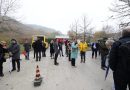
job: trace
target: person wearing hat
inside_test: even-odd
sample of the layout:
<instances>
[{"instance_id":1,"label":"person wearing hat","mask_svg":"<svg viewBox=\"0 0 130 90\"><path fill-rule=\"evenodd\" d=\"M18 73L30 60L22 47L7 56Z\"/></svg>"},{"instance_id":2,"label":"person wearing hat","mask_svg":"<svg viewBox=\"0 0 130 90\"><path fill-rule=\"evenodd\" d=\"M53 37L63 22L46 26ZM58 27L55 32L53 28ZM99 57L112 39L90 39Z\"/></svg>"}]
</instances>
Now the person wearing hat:
<instances>
[{"instance_id":1,"label":"person wearing hat","mask_svg":"<svg viewBox=\"0 0 130 90\"><path fill-rule=\"evenodd\" d=\"M4 76L3 71L3 63L6 62L5 55L6 52L8 52L6 45L6 42L5 41L1 41L0 44L0 77L3 77Z\"/></svg>"},{"instance_id":2,"label":"person wearing hat","mask_svg":"<svg viewBox=\"0 0 130 90\"><path fill-rule=\"evenodd\" d=\"M13 68L12 71L15 71L16 70L16 63L17 63L17 72L19 72L20 71L20 46L18 45L17 41L14 39L11 40L11 44L9 48L9 52L11 52L12 53L12 67ZM17 62L15 63L15 62Z\"/></svg>"}]
</instances>

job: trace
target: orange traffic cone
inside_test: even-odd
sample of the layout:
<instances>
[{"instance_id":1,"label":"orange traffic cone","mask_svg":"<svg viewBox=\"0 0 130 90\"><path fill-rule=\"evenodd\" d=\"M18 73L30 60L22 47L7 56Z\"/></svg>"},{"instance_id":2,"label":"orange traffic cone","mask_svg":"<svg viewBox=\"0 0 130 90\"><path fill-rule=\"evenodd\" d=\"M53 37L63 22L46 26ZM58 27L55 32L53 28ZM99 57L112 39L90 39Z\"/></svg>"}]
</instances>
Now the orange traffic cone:
<instances>
[{"instance_id":1,"label":"orange traffic cone","mask_svg":"<svg viewBox=\"0 0 130 90\"><path fill-rule=\"evenodd\" d=\"M42 82L42 78L40 74L39 66L37 64L36 71L36 75L34 81L34 86L40 86Z\"/></svg>"},{"instance_id":2,"label":"orange traffic cone","mask_svg":"<svg viewBox=\"0 0 130 90\"><path fill-rule=\"evenodd\" d=\"M41 75L40 74L39 66L37 64L36 71L36 79L35 77L36 80L40 79Z\"/></svg>"}]
</instances>

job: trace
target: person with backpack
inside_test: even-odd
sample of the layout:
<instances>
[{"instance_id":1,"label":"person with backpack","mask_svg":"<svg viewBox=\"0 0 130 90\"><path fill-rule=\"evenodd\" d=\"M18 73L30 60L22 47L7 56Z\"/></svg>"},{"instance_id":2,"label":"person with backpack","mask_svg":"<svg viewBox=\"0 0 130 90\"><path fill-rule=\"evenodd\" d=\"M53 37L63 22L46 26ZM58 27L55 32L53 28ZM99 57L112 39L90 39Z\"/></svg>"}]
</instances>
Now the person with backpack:
<instances>
[{"instance_id":1,"label":"person with backpack","mask_svg":"<svg viewBox=\"0 0 130 90\"><path fill-rule=\"evenodd\" d=\"M112 68L114 81L115 86L115 90L127 90L127 86L129 86L129 90L130 90L130 27L126 27L128 28L124 28L122 32L122 37L117 41L113 44L110 52L109 63L111 70Z\"/></svg>"},{"instance_id":2,"label":"person with backpack","mask_svg":"<svg viewBox=\"0 0 130 90\"><path fill-rule=\"evenodd\" d=\"M108 38L103 38L99 44L101 56L101 68L102 70L106 70L107 66L106 65L106 58L109 52L108 48L106 47L105 43L107 39Z\"/></svg>"}]
</instances>

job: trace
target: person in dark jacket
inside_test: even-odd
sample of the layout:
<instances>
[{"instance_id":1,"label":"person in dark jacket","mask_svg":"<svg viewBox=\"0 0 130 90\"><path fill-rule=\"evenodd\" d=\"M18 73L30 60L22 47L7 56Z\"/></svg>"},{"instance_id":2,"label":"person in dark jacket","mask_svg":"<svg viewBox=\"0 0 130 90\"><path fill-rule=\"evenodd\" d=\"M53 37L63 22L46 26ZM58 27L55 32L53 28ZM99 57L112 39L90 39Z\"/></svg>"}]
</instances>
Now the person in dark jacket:
<instances>
[{"instance_id":1,"label":"person in dark jacket","mask_svg":"<svg viewBox=\"0 0 130 90\"><path fill-rule=\"evenodd\" d=\"M65 43L65 49L66 57L68 57L68 40L66 40Z\"/></svg>"},{"instance_id":2,"label":"person in dark jacket","mask_svg":"<svg viewBox=\"0 0 130 90\"><path fill-rule=\"evenodd\" d=\"M68 47L67 45L68 49L68 60L71 61L71 43L72 42L68 41Z\"/></svg>"},{"instance_id":3,"label":"person in dark jacket","mask_svg":"<svg viewBox=\"0 0 130 90\"><path fill-rule=\"evenodd\" d=\"M36 55L36 51L35 48L36 50L35 46L36 40L32 43L32 47L34 51L34 60Z\"/></svg>"},{"instance_id":4,"label":"person in dark jacket","mask_svg":"<svg viewBox=\"0 0 130 90\"><path fill-rule=\"evenodd\" d=\"M34 45L35 49L36 55L36 61L41 61L41 53L43 46L42 47L42 42L39 37L38 39L35 43L35 47Z\"/></svg>"},{"instance_id":5,"label":"person in dark jacket","mask_svg":"<svg viewBox=\"0 0 130 90\"><path fill-rule=\"evenodd\" d=\"M60 56L62 55L62 57L64 57L63 53L62 42L59 42L59 48L60 52L59 50Z\"/></svg>"},{"instance_id":6,"label":"person in dark jacket","mask_svg":"<svg viewBox=\"0 0 130 90\"><path fill-rule=\"evenodd\" d=\"M51 40L50 45L50 55L51 59L54 58L54 42L55 41Z\"/></svg>"},{"instance_id":7,"label":"person in dark jacket","mask_svg":"<svg viewBox=\"0 0 130 90\"><path fill-rule=\"evenodd\" d=\"M42 57L46 57L46 43L44 42L42 42Z\"/></svg>"},{"instance_id":8,"label":"person in dark jacket","mask_svg":"<svg viewBox=\"0 0 130 90\"><path fill-rule=\"evenodd\" d=\"M95 55L95 60L97 58L97 54L98 48L99 47L97 43L95 42L96 43L92 43L91 50L92 48L92 58L94 58L94 53Z\"/></svg>"},{"instance_id":9,"label":"person in dark jacket","mask_svg":"<svg viewBox=\"0 0 130 90\"><path fill-rule=\"evenodd\" d=\"M16 66L15 61L17 64L17 72L21 71L20 70L20 47L15 39L12 39L11 42L11 46L9 48L9 52L13 53L12 54L12 71L15 71L16 70Z\"/></svg>"},{"instance_id":10,"label":"person in dark jacket","mask_svg":"<svg viewBox=\"0 0 130 90\"><path fill-rule=\"evenodd\" d=\"M122 32L122 36L119 40L114 43L112 47L110 52L109 63L110 67L113 71L113 75L115 87L115 90L127 90L127 85L129 86L129 90L130 90L130 27L125 28ZM126 45L127 44L129 45L128 48L126 48L125 44ZM125 46L124 48L120 48L124 46L121 45L124 45ZM127 50L125 49L129 49Z\"/></svg>"},{"instance_id":11,"label":"person in dark jacket","mask_svg":"<svg viewBox=\"0 0 130 90\"><path fill-rule=\"evenodd\" d=\"M1 41L0 44L0 77L3 77L4 76L3 71L3 63L7 61L6 60L4 57L6 52L8 52L7 47L4 47L4 45L6 42L5 41Z\"/></svg>"},{"instance_id":12,"label":"person in dark jacket","mask_svg":"<svg viewBox=\"0 0 130 90\"><path fill-rule=\"evenodd\" d=\"M58 38L57 40L56 38L54 45L55 58L54 59L54 65L58 65L59 63L57 61L58 56L59 52L59 51Z\"/></svg>"},{"instance_id":13,"label":"person in dark jacket","mask_svg":"<svg viewBox=\"0 0 130 90\"><path fill-rule=\"evenodd\" d=\"M109 51L105 44L106 40L107 39L103 40L101 40L103 41L99 44L101 56L101 69L105 70L107 68L106 63L106 58L109 52Z\"/></svg>"},{"instance_id":14,"label":"person in dark jacket","mask_svg":"<svg viewBox=\"0 0 130 90\"><path fill-rule=\"evenodd\" d=\"M24 46L24 49L26 53L25 58L27 60L29 60L29 54L31 47L30 42L29 44L28 40L25 40L25 42L23 46Z\"/></svg>"}]
</instances>

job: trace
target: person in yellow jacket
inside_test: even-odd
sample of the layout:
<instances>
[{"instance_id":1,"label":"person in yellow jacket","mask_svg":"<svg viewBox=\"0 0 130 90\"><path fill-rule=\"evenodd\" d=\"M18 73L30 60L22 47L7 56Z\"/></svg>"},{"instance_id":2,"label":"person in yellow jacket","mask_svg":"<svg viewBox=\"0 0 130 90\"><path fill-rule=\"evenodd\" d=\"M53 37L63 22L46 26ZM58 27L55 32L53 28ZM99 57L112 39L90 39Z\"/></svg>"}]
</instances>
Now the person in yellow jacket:
<instances>
[{"instance_id":1,"label":"person in yellow jacket","mask_svg":"<svg viewBox=\"0 0 130 90\"><path fill-rule=\"evenodd\" d=\"M81 64L82 62L85 63L86 59L85 57L87 56L85 55L88 48L88 46L86 42L85 41L81 41L79 44L79 48L81 57ZM84 60L83 61L83 59L84 59Z\"/></svg>"}]
</instances>

